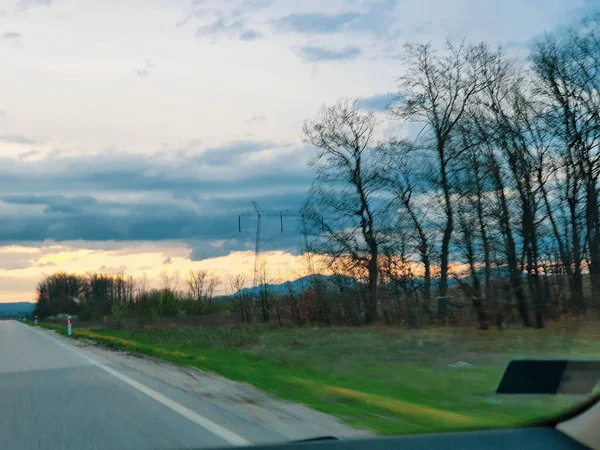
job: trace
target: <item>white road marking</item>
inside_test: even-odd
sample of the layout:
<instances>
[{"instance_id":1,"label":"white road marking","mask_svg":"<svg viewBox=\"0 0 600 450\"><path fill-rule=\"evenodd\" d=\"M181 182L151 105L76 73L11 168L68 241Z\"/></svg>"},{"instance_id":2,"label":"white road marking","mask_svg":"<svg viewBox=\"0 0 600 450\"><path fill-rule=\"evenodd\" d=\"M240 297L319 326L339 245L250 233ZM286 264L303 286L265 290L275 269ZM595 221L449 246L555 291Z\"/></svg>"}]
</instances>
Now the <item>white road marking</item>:
<instances>
[{"instance_id":1,"label":"white road marking","mask_svg":"<svg viewBox=\"0 0 600 450\"><path fill-rule=\"evenodd\" d=\"M237 446L248 446L253 444L239 435L223 427L209 419L175 402L164 395L113 369L105 365L72 346L68 345L53 337L35 328L27 326L30 329L34 331L44 338L52 341L64 348L78 355L91 364L103 370L157 401L177 413L223 439L232 445Z\"/></svg>"}]
</instances>

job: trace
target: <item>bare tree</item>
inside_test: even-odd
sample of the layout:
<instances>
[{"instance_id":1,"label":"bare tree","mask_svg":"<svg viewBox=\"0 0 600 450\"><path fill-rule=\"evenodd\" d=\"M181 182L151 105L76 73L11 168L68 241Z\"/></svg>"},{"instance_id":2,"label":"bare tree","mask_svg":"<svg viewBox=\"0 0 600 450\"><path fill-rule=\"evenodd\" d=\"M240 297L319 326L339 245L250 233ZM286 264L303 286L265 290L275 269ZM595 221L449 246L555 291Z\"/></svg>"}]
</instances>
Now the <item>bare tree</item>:
<instances>
[{"instance_id":1,"label":"bare tree","mask_svg":"<svg viewBox=\"0 0 600 450\"><path fill-rule=\"evenodd\" d=\"M548 101L550 125L556 132L563 145L562 154L568 179L565 183L570 212L571 244L574 259L568 262L573 265L569 270L572 274L572 294L582 296L581 281L579 221L577 211L582 202L585 227L584 233L588 254L588 264L593 298L600 298L600 214L598 205L600 168L600 79L600 15L594 15L560 37L549 35L534 46L531 58L539 86L538 93Z\"/></svg>"},{"instance_id":2,"label":"bare tree","mask_svg":"<svg viewBox=\"0 0 600 450\"><path fill-rule=\"evenodd\" d=\"M147 274L144 271L143 275L136 280L136 288L135 297L138 298L142 298L146 296L149 290L149 286Z\"/></svg>"},{"instance_id":3,"label":"bare tree","mask_svg":"<svg viewBox=\"0 0 600 450\"><path fill-rule=\"evenodd\" d=\"M466 45L463 41L458 47L448 43L444 54L438 54L430 44L407 44L406 49L407 56L405 74L398 78L398 93L396 103L391 106L391 113L403 122L410 121L423 124L423 128L419 136L424 149L432 151L435 156L438 176L436 180L444 200L445 222L440 253L439 312L442 321L446 322L448 310L448 275L450 244L455 225L453 201L455 163L461 151L460 142L454 139L455 129L463 118L468 107L476 95L488 85L490 80L483 68L488 60L496 57L483 43L476 46Z\"/></svg>"},{"instance_id":4,"label":"bare tree","mask_svg":"<svg viewBox=\"0 0 600 450\"><path fill-rule=\"evenodd\" d=\"M497 202L496 210L494 214L499 228L505 244L505 254L508 273L514 295L516 299L519 312L523 325L527 327L531 326L529 315L529 309L527 299L523 289L522 276L522 271L519 267L518 263L518 259L509 203L505 186L505 177L498 159L493 150L487 152L487 164L489 168L489 172L494 184L494 192Z\"/></svg>"},{"instance_id":5,"label":"bare tree","mask_svg":"<svg viewBox=\"0 0 600 450\"><path fill-rule=\"evenodd\" d=\"M206 270L197 269L199 270L190 270L190 271L186 280L188 294L193 300L210 304L216 290L221 283L221 280L215 275Z\"/></svg>"},{"instance_id":6,"label":"bare tree","mask_svg":"<svg viewBox=\"0 0 600 450\"><path fill-rule=\"evenodd\" d=\"M207 271L203 270L190 270L186 282L189 296L194 300L200 302L204 300L205 290L205 284L207 276Z\"/></svg>"},{"instance_id":7,"label":"bare tree","mask_svg":"<svg viewBox=\"0 0 600 450\"><path fill-rule=\"evenodd\" d=\"M263 322L270 322L271 305L271 294L269 290L269 284L272 282L271 277L267 263L266 259L260 259L258 267L257 278L259 290L259 297L261 306L262 318Z\"/></svg>"},{"instance_id":8,"label":"bare tree","mask_svg":"<svg viewBox=\"0 0 600 450\"><path fill-rule=\"evenodd\" d=\"M252 299L243 291L247 284L246 278L243 275L239 274L230 279L230 288L232 297L237 300L240 313L240 320L242 324L248 324L252 323Z\"/></svg>"},{"instance_id":9,"label":"bare tree","mask_svg":"<svg viewBox=\"0 0 600 450\"><path fill-rule=\"evenodd\" d=\"M162 290L175 292L178 289L180 280L179 273L177 270L170 275L166 270L163 269L159 276Z\"/></svg>"},{"instance_id":10,"label":"bare tree","mask_svg":"<svg viewBox=\"0 0 600 450\"><path fill-rule=\"evenodd\" d=\"M400 243L402 248L409 242L413 242L423 268L423 303L425 312L431 315L431 291L432 265L435 235L432 225L428 222L430 203L426 189L417 189L417 179L423 184L425 177L420 171L418 154L414 147L408 141L391 141L386 148L384 155L384 160L387 170L383 176L385 183L385 189L390 190L392 201L396 207L394 209L398 211L397 226L401 233Z\"/></svg>"},{"instance_id":11,"label":"bare tree","mask_svg":"<svg viewBox=\"0 0 600 450\"><path fill-rule=\"evenodd\" d=\"M312 250L327 255L335 260L342 260L364 269L367 274L368 292L364 299L365 321L369 323L376 320L378 297L377 290L379 270L378 261L382 236L385 225L383 217L383 202L378 197L381 184L379 167L376 155L378 150L374 135L377 122L373 113L360 113L354 101L345 99L332 106L323 106L316 119L305 121L302 134L304 142L314 145L317 151L308 164L317 174L303 212L304 220L318 237L312 241Z\"/></svg>"}]
</instances>

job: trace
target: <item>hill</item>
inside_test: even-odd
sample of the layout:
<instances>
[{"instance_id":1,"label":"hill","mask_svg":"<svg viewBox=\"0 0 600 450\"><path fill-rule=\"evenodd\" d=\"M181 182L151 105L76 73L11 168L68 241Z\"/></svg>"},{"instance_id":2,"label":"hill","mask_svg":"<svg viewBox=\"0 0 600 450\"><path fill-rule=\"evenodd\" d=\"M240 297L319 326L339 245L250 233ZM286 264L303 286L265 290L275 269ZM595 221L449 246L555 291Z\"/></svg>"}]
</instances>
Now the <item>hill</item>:
<instances>
[{"instance_id":1,"label":"hill","mask_svg":"<svg viewBox=\"0 0 600 450\"><path fill-rule=\"evenodd\" d=\"M291 294L299 294L306 291L309 287L315 283L320 283L329 289L334 289L341 282L349 287L358 282L350 277L340 275L336 276L331 276L319 274L314 274L297 279L293 281L288 281L278 284L266 284L267 291L277 296ZM491 279L496 280L509 279L506 267L497 267L492 269L491 274ZM241 289L236 295L242 295L252 297L260 297L261 288L260 286ZM439 283L439 279L434 278L430 281L432 289L436 289ZM423 286L423 278L418 278L414 281L419 288ZM454 278L450 277L448 280L448 285L453 286L458 284ZM484 275L484 269L479 269L478 275L483 283ZM470 282L470 276L466 275L458 279L463 280ZM524 272L522 275L527 276ZM228 298L227 296L222 298Z\"/></svg>"},{"instance_id":2,"label":"hill","mask_svg":"<svg viewBox=\"0 0 600 450\"><path fill-rule=\"evenodd\" d=\"M316 283L321 283L327 287L333 288L336 282L339 283L339 276L330 276L318 274L314 274L303 277L299 279L278 284L266 284L267 291L276 295L299 294L306 291L310 286ZM241 295L253 297L260 297L261 287L257 286L258 287L245 288L239 291L236 295ZM341 281L348 285L357 283L356 281L349 277L342 276L342 280Z\"/></svg>"},{"instance_id":3,"label":"hill","mask_svg":"<svg viewBox=\"0 0 600 450\"><path fill-rule=\"evenodd\" d=\"M16 315L31 314L35 308L35 304L30 302L14 302L12 303L0 303L0 316L11 316Z\"/></svg>"}]
</instances>

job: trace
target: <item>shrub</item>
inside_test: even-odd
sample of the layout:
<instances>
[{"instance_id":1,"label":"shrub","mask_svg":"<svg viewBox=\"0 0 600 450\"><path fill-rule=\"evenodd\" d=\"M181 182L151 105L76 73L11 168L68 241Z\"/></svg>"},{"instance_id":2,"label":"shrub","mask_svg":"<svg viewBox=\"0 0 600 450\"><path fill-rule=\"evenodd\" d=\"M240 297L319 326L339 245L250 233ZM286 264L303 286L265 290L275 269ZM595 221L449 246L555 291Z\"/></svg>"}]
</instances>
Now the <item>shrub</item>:
<instances>
[{"instance_id":1,"label":"shrub","mask_svg":"<svg viewBox=\"0 0 600 450\"><path fill-rule=\"evenodd\" d=\"M176 315L178 311L177 299L175 292L169 289L165 289L161 291L158 303L158 312L160 316L167 317L171 317Z\"/></svg>"},{"instance_id":2,"label":"shrub","mask_svg":"<svg viewBox=\"0 0 600 450\"><path fill-rule=\"evenodd\" d=\"M126 303L116 303L111 306L111 313L116 317L123 317L127 315L128 311L128 304Z\"/></svg>"}]
</instances>

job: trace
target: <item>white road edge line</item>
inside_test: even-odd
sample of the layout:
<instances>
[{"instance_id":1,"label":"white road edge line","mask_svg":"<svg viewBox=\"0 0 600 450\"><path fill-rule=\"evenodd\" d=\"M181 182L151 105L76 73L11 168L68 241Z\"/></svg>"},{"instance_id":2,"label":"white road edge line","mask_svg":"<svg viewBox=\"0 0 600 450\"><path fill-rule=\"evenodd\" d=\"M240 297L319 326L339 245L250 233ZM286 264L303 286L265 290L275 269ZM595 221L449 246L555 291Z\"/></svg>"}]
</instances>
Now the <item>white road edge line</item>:
<instances>
[{"instance_id":1,"label":"white road edge line","mask_svg":"<svg viewBox=\"0 0 600 450\"><path fill-rule=\"evenodd\" d=\"M221 426L209 419L175 402L164 395L109 367L92 358L74 347L66 344L55 338L33 327L24 325L33 330L44 338L52 341L78 355L91 364L103 370L150 397L177 413L212 433L223 439L230 444L236 446L251 446L251 442L235 433Z\"/></svg>"}]
</instances>

